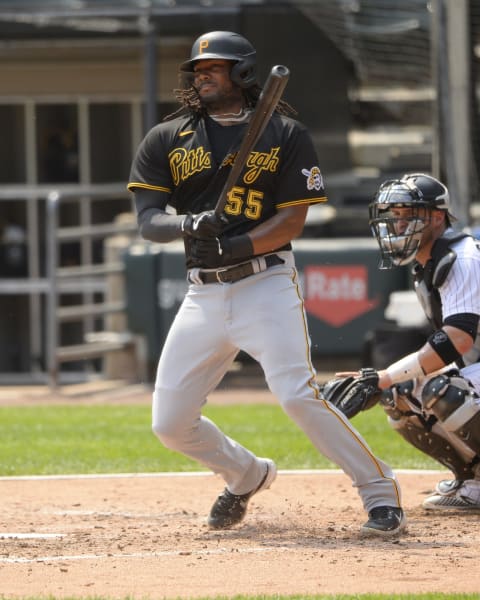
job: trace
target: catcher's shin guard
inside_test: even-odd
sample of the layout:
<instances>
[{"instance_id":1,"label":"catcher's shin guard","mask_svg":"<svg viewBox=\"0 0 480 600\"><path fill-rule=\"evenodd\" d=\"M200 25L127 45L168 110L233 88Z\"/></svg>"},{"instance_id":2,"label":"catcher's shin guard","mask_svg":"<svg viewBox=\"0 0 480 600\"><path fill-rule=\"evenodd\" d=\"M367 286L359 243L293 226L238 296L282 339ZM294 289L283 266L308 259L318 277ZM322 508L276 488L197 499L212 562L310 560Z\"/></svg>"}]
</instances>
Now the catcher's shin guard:
<instances>
[{"instance_id":1,"label":"catcher's shin guard","mask_svg":"<svg viewBox=\"0 0 480 600\"><path fill-rule=\"evenodd\" d=\"M389 416L388 420L393 429L398 433L409 443L422 452L426 454L453 472L456 479L463 480L474 478L473 465L469 457L463 457L461 453L453 446L447 438L442 436L439 431L434 431L436 428L434 424L431 430L425 426L418 416L413 415L396 418ZM387 407L385 412L389 414Z\"/></svg>"},{"instance_id":2,"label":"catcher's shin guard","mask_svg":"<svg viewBox=\"0 0 480 600\"><path fill-rule=\"evenodd\" d=\"M426 383L422 393L422 404L424 409L435 416L447 432L455 435L476 454L480 455L480 401L468 381L461 377L452 377L442 374L433 378Z\"/></svg>"}]
</instances>

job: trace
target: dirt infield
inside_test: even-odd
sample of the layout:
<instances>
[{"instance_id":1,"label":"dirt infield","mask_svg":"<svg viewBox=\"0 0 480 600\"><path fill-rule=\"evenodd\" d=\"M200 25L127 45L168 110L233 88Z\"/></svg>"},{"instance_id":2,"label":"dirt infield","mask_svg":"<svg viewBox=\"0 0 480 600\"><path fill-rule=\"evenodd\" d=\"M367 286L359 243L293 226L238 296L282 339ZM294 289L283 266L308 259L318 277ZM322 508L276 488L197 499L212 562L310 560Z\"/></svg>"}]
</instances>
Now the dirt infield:
<instances>
[{"instance_id":1,"label":"dirt infield","mask_svg":"<svg viewBox=\"0 0 480 600\"><path fill-rule=\"evenodd\" d=\"M246 522L234 530L213 533L206 527L205 518L213 499L221 488L221 482L214 475L116 477L0 480L2 503L2 521L0 525L0 593L9 598L38 595L123 598L129 595L136 598L166 598L245 594L318 594L382 592L477 592L480 588L478 515L451 514L447 516L426 513L419 505L440 474L400 474L409 520L408 532L397 541L360 539L358 531L364 518L359 499L343 473L280 473L272 488L252 499Z\"/></svg>"},{"instance_id":2,"label":"dirt infield","mask_svg":"<svg viewBox=\"0 0 480 600\"><path fill-rule=\"evenodd\" d=\"M330 472L281 472L271 489L253 498L244 524L223 533L208 530L205 518L216 495L223 488L221 480L211 474L114 476L47 478L0 478L2 509L0 523L0 596L15 598L24 596L95 597L153 599L190 598L240 594L300 594L444 592L478 592L480 588L480 552L478 515L429 513L420 507L424 498L447 472L399 473L409 524L407 534L394 541L360 539L359 528L365 518L358 495L344 473ZM269 393L261 390L221 392L211 400L220 402L271 401ZM43 401L65 401L65 397L48 397L31 390L21 396L25 404ZM115 402L148 402L149 393L116 394ZM78 402L104 402L115 397L111 393L76 396ZM0 394L0 403L8 404L9 393Z\"/></svg>"}]
</instances>

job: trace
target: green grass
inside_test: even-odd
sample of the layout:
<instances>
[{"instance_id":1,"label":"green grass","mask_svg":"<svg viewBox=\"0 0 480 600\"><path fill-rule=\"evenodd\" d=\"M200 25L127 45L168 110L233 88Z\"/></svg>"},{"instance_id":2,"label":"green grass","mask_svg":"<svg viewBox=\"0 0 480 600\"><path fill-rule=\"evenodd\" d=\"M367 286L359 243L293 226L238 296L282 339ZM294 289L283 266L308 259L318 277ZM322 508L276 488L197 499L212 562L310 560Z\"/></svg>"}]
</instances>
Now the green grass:
<instances>
[{"instance_id":1,"label":"green grass","mask_svg":"<svg viewBox=\"0 0 480 600\"><path fill-rule=\"evenodd\" d=\"M109 405L79 406L0 407L0 476L90 473L113 473L204 470L197 463L164 448L150 430L150 406L113 406ZM259 455L273 457L280 469L305 469L334 468L335 466L318 453L300 429L289 419L277 405L244 405L240 406L208 406L205 411L226 433ZM387 425L385 414L378 406L371 410L360 414L353 421L378 456L395 468L441 468L438 464L409 445Z\"/></svg>"}]
</instances>

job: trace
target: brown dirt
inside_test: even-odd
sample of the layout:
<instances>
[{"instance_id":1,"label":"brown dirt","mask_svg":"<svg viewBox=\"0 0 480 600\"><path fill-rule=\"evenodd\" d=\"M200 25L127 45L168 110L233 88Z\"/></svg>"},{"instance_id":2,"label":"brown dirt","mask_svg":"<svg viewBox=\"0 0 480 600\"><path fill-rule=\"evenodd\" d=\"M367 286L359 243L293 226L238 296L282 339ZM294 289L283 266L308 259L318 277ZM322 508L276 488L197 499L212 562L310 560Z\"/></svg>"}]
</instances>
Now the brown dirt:
<instances>
[{"instance_id":1,"label":"brown dirt","mask_svg":"<svg viewBox=\"0 0 480 600\"><path fill-rule=\"evenodd\" d=\"M397 540L362 539L358 530L365 518L358 496L345 474L337 472L281 472L271 489L253 498L246 521L236 529L220 532L209 531L205 522L211 503L223 486L220 479L210 474L111 476L72 478L0 478L2 509L0 524L0 594L12 599L24 596L86 597L101 596L113 598L194 598L219 595L252 594L328 594L351 593L477 592L480 588L478 514L431 514L420 507L437 480L449 474L445 472L414 473L398 472L409 522L408 532ZM237 389L228 394L219 390L217 401L238 401L242 394ZM268 401L268 392L246 390L243 394L246 401L259 393ZM99 401L98 393L76 397L76 401ZM130 400L147 401L150 392L142 395L129 394ZM48 399L30 390L30 403ZM0 402L6 404L6 393L0 393Z\"/></svg>"}]
</instances>

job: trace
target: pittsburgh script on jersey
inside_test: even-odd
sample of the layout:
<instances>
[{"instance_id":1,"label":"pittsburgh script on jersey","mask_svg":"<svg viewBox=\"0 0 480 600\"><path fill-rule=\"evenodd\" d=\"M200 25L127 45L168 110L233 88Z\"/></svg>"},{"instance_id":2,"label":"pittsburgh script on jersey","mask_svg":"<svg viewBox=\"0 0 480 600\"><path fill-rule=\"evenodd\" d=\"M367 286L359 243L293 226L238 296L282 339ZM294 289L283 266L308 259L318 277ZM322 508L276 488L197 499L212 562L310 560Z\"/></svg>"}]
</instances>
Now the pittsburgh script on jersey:
<instances>
[{"instance_id":1,"label":"pittsburgh script on jersey","mask_svg":"<svg viewBox=\"0 0 480 600\"><path fill-rule=\"evenodd\" d=\"M182 181L184 181L194 174L212 167L211 152L205 151L204 147L201 146L195 149L189 150L182 148L176 148L170 152L169 157L170 167L174 184L177 185ZM262 171L276 172L279 162L278 154L280 147L271 148L270 152L251 152L248 157L246 163L246 172L244 176L244 182L249 185L256 181ZM232 165L236 154L228 154L221 166Z\"/></svg>"},{"instance_id":2,"label":"pittsburgh script on jersey","mask_svg":"<svg viewBox=\"0 0 480 600\"><path fill-rule=\"evenodd\" d=\"M187 179L194 174L203 170L211 168L212 164L211 157L211 152L206 152L203 146L190 150L183 148L176 148L169 153L169 162L173 180L175 185Z\"/></svg>"}]
</instances>

